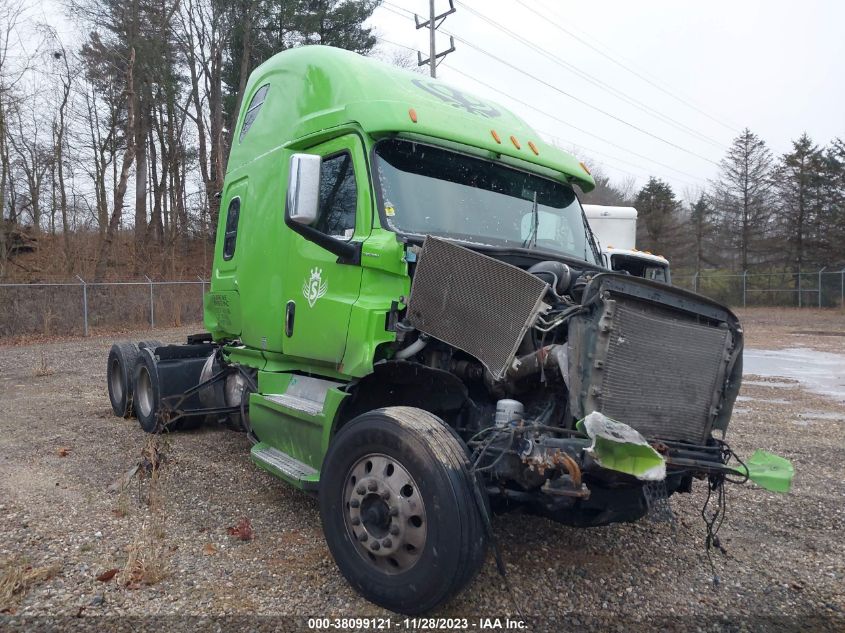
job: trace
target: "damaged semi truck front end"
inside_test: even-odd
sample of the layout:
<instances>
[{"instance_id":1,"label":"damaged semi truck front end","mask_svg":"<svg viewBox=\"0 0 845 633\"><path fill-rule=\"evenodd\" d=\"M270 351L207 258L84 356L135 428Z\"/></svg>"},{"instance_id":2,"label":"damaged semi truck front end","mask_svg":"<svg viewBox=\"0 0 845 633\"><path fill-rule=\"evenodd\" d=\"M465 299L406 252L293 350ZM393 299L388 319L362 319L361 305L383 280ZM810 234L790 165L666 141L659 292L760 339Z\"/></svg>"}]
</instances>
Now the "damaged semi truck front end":
<instances>
[{"instance_id":1,"label":"damaged semi truck front end","mask_svg":"<svg viewBox=\"0 0 845 633\"><path fill-rule=\"evenodd\" d=\"M258 466L298 487L319 494L321 522L330 551L347 580L368 599L404 614L426 612L447 600L469 582L481 564L491 533L489 511L519 507L571 525L592 526L641 518L651 500L691 489L695 477L723 477L730 453L721 441L741 382L742 329L729 309L691 292L605 270L574 188L589 191L595 185L586 168L571 156L539 140L533 130L507 110L446 85L341 50L307 46L279 54L258 68L250 78L235 132L222 195L211 288L205 299L206 333L189 338L186 345L116 343L109 357L109 392L116 415L135 415L148 433L172 428L189 418L235 423L252 441L251 458Z\"/></svg>"},{"instance_id":2,"label":"damaged semi truck front end","mask_svg":"<svg viewBox=\"0 0 845 633\"><path fill-rule=\"evenodd\" d=\"M542 282L548 273L531 272L430 236L420 252L408 309L410 323L432 338L427 347L444 346L442 354L451 358L451 368L484 383L486 398L476 397L455 423L469 439L495 505L522 504L563 523L586 526L638 519L648 511L647 476L637 476L634 462L607 469L587 450L594 442L581 434L575 424L594 411L634 429L670 462L664 481L666 493L690 490L694 474L721 469L723 458L712 432L725 433L741 380L742 332L737 319L729 309L698 295L639 278L594 270L578 271L568 290ZM471 361L455 360L465 353L484 365L471 370ZM688 459L684 468L672 468L672 457Z\"/></svg>"}]
</instances>

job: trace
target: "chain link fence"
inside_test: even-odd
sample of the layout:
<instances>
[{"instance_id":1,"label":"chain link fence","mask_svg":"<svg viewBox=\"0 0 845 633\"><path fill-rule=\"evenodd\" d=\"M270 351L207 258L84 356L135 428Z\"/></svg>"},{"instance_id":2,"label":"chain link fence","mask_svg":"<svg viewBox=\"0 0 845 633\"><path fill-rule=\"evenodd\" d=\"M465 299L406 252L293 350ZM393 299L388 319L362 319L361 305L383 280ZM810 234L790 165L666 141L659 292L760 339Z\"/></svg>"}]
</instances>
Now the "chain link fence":
<instances>
[{"instance_id":1,"label":"chain link fence","mask_svg":"<svg viewBox=\"0 0 845 633\"><path fill-rule=\"evenodd\" d=\"M88 282L78 277L74 281L41 283L0 283L0 337L41 334L46 335L88 335L92 330L176 326L202 321L202 299L209 286L208 280L155 281L147 277L142 281L110 282ZM673 283L734 307L775 306L790 307L845 308L845 269L833 270L823 268L818 271L797 273L728 273L715 271L689 275L673 274Z\"/></svg>"},{"instance_id":2,"label":"chain link fence","mask_svg":"<svg viewBox=\"0 0 845 633\"><path fill-rule=\"evenodd\" d=\"M16 284L0 282L0 337L41 334L46 335L87 335L98 328L111 329L178 326L202 320L203 296L209 285L208 281L198 277L196 281L155 281L147 277L142 281L110 282L88 282L77 276L76 281Z\"/></svg>"},{"instance_id":3,"label":"chain link fence","mask_svg":"<svg viewBox=\"0 0 845 633\"><path fill-rule=\"evenodd\" d=\"M826 267L817 271L796 273L787 272L777 273L758 273L754 272L730 273L716 271L699 273L690 275L672 274L673 284L696 292L733 307L752 307L757 306L830 308L845 307L845 268L838 270L830 270Z\"/></svg>"}]
</instances>

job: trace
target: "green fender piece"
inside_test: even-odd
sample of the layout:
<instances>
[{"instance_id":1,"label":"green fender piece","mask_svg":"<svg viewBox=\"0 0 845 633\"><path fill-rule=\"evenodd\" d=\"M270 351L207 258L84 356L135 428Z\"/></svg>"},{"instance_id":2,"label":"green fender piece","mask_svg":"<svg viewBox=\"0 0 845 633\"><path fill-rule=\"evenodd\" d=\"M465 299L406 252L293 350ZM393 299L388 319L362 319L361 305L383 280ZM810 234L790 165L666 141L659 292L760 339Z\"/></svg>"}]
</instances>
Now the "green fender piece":
<instances>
[{"instance_id":1,"label":"green fender piece","mask_svg":"<svg viewBox=\"0 0 845 633\"><path fill-rule=\"evenodd\" d=\"M749 479L766 490L783 493L789 492L794 474L794 468L790 461L786 459L763 450L757 449L746 463Z\"/></svg>"},{"instance_id":2,"label":"green fender piece","mask_svg":"<svg viewBox=\"0 0 845 633\"><path fill-rule=\"evenodd\" d=\"M641 434L630 426L611 419L599 412L592 412L576 425L579 430L587 435L593 440L593 444L586 450L601 467L631 475L641 480L658 481L665 479L666 467L664 458L652 448Z\"/></svg>"}]
</instances>

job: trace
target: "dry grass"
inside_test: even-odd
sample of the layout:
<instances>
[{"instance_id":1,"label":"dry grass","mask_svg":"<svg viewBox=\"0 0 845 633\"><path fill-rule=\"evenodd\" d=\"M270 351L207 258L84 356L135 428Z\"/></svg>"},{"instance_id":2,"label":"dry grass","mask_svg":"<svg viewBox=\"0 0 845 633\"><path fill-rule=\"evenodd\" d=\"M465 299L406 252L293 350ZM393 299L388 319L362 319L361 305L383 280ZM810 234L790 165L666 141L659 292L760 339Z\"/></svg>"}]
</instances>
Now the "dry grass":
<instances>
[{"instance_id":1,"label":"dry grass","mask_svg":"<svg viewBox=\"0 0 845 633\"><path fill-rule=\"evenodd\" d=\"M0 563L0 612L11 609L15 601L33 586L38 583L51 578L59 572L59 565L53 565L42 567L33 567L21 558L12 558Z\"/></svg>"},{"instance_id":2,"label":"dry grass","mask_svg":"<svg viewBox=\"0 0 845 633\"><path fill-rule=\"evenodd\" d=\"M165 540L166 530L165 492L161 476L161 466L165 463L164 452L167 446L166 441L159 435L151 435L147 440L141 452L141 459L138 470L139 487L146 483L146 495L139 490L139 502L147 506L148 513L134 542L130 545L126 564L117 576L118 582L130 588L156 584L168 576L168 557L169 551ZM122 510L119 496L117 513ZM128 500L125 509L124 513L128 513Z\"/></svg>"},{"instance_id":3,"label":"dry grass","mask_svg":"<svg viewBox=\"0 0 845 633\"><path fill-rule=\"evenodd\" d=\"M48 376L53 374L53 369L49 365L43 351L41 351L39 362L35 365L34 373L35 377L43 377Z\"/></svg>"},{"instance_id":4,"label":"dry grass","mask_svg":"<svg viewBox=\"0 0 845 633\"><path fill-rule=\"evenodd\" d=\"M163 539L163 525L157 523L154 516L144 521L140 534L130 547L126 563L124 567L117 576L119 583L131 588L136 588L142 585L153 585L168 577L168 550Z\"/></svg>"},{"instance_id":5,"label":"dry grass","mask_svg":"<svg viewBox=\"0 0 845 633\"><path fill-rule=\"evenodd\" d=\"M123 485L119 490L117 500L115 506L112 511L115 516L121 518L128 516L130 512L128 485Z\"/></svg>"}]
</instances>

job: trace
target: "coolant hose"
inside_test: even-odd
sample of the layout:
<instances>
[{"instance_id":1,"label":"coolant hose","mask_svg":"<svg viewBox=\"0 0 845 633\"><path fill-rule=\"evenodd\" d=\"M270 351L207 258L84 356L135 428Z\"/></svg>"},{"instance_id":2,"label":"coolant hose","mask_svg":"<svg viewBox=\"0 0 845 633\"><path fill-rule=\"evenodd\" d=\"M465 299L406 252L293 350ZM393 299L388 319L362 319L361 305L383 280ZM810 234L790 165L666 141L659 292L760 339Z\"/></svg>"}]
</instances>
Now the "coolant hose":
<instances>
[{"instance_id":1,"label":"coolant hose","mask_svg":"<svg viewBox=\"0 0 845 633\"><path fill-rule=\"evenodd\" d=\"M429 337L424 334L420 334L416 341L404 348L396 352L394 356L394 360L404 360L413 356L420 352L428 343Z\"/></svg>"}]
</instances>

